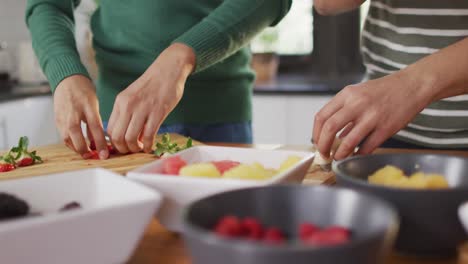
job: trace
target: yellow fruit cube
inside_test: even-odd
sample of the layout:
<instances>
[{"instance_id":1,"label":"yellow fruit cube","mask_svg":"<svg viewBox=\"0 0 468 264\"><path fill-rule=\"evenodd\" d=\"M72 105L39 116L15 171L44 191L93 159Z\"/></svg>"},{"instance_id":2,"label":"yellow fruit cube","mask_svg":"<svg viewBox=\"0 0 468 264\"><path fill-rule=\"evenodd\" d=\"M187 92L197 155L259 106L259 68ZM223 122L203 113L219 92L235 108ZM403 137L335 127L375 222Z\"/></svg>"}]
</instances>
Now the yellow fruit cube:
<instances>
[{"instance_id":1,"label":"yellow fruit cube","mask_svg":"<svg viewBox=\"0 0 468 264\"><path fill-rule=\"evenodd\" d=\"M427 188L433 189L448 188L449 186L448 182L447 181L443 176L435 174L428 174L426 177L427 185L426 183Z\"/></svg>"},{"instance_id":2,"label":"yellow fruit cube","mask_svg":"<svg viewBox=\"0 0 468 264\"><path fill-rule=\"evenodd\" d=\"M196 163L198 164L193 164L185 166L181 168L179 174L183 176L200 177L214 178L218 178L222 176L221 175L217 168L211 163Z\"/></svg>"},{"instance_id":3,"label":"yellow fruit cube","mask_svg":"<svg viewBox=\"0 0 468 264\"><path fill-rule=\"evenodd\" d=\"M369 182L374 184L389 185L390 185L399 180L405 177L404 172L395 166L388 165L373 173L368 179Z\"/></svg>"},{"instance_id":4,"label":"yellow fruit cube","mask_svg":"<svg viewBox=\"0 0 468 264\"><path fill-rule=\"evenodd\" d=\"M298 156L289 156L285 161L284 160L280 166L279 171L280 173L285 171L293 167L294 166L302 160L302 158Z\"/></svg>"},{"instance_id":5,"label":"yellow fruit cube","mask_svg":"<svg viewBox=\"0 0 468 264\"><path fill-rule=\"evenodd\" d=\"M262 166L258 164L254 164L250 165L246 164L242 164L229 170L225 172L224 171L223 178L238 179L259 180L265 180L270 178L271 177L267 170Z\"/></svg>"}]
</instances>

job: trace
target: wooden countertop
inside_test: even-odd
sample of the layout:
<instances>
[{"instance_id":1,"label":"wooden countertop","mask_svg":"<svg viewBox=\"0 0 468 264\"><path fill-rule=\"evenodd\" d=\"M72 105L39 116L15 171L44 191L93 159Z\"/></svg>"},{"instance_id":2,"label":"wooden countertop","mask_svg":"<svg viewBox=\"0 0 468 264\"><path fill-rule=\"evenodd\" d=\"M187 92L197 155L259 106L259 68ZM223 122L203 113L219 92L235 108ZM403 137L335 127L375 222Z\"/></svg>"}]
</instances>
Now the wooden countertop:
<instances>
[{"instance_id":1,"label":"wooden countertop","mask_svg":"<svg viewBox=\"0 0 468 264\"><path fill-rule=\"evenodd\" d=\"M153 220L146 231L139 245L129 263L132 264L187 264L191 263L190 259L185 249L180 235L168 231L157 222L157 220ZM393 255L385 262L388 264L468 264L468 258L458 261L457 259L441 260L435 260L417 259ZM329 173L325 173L318 170L310 172L304 184L333 184L333 175ZM437 153L459 155L468 157L468 151L438 151L395 149L378 149L376 153L400 153L404 152L419 153ZM246 147L276 149L286 149L311 150L311 147L301 146L262 145L236 145L231 144L228 146Z\"/></svg>"}]
</instances>

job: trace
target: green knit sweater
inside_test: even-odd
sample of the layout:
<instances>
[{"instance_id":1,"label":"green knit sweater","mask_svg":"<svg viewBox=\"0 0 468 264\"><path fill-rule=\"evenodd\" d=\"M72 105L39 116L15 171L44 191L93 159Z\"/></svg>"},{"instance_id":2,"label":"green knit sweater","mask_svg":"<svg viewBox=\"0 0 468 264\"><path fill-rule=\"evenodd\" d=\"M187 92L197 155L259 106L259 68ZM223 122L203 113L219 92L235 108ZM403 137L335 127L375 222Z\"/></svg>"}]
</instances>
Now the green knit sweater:
<instances>
[{"instance_id":1,"label":"green knit sweater","mask_svg":"<svg viewBox=\"0 0 468 264\"><path fill-rule=\"evenodd\" d=\"M119 0L101 0L98 8L91 20L91 26L94 38L93 43L96 53L96 59L99 69L99 77L96 83L102 118L107 121L111 113L116 95L139 77L164 49L174 42L183 43L193 48L196 55L196 70L189 78L186 84L184 96L179 104L166 120L164 124L185 123L205 124L209 123L240 122L251 120L251 91L254 74L249 66L250 54L246 46L252 38L264 28L278 23L290 8L291 0ZM26 15L26 21L31 33L34 48L42 68L50 83L52 92L65 77L77 74L89 76L79 57L75 44L73 11L79 1L73 0L28 0Z\"/></svg>"}]
</instances>

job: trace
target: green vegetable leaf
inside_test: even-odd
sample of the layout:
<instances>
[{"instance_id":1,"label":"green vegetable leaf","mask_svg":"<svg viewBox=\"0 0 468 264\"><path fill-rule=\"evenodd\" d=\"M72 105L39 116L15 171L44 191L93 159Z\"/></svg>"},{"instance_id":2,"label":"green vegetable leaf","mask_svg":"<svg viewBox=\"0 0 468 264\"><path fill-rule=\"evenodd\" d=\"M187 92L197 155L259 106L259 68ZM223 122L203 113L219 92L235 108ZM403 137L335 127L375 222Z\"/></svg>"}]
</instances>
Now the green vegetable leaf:
<instances>
[{"instance_id":1,"label":"green vegetable leaf","mask_svg":"<svg viewBox=\"0 0 468 264\"><path fill-rule=\"evenodd\" d=\"M193 142L191 138L188 139L186 144L184 146L180 146L175 142L171 142L170 135L166 133L167 134L162 135L161 142L157 142L156 141L154 154L159 157L166 153L173 154L185 149L192 147Z\"/></svg>"}]
</instances>

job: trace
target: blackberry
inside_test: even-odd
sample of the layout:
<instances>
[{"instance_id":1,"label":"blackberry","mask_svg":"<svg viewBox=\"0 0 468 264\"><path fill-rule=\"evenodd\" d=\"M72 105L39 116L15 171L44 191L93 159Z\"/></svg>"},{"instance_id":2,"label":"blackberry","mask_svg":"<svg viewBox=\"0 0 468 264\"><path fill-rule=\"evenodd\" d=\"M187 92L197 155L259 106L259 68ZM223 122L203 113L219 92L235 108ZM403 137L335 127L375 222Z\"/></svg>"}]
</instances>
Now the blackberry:
<instances>
[{"instance_id":1,"label":"blackberry","mask_svg":"<svg viewBox=\"0 0 468 264\"><path fill-rule=\"evenodd\" d=\"M6 193L0 193L0 220L4 220L14 218L25 216L29 213L29 205L24 200L20 199L13 195Z\"/></svg>"}]
</instances>

